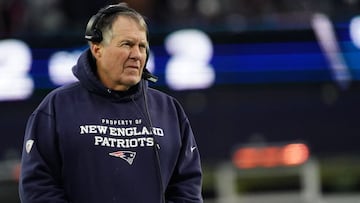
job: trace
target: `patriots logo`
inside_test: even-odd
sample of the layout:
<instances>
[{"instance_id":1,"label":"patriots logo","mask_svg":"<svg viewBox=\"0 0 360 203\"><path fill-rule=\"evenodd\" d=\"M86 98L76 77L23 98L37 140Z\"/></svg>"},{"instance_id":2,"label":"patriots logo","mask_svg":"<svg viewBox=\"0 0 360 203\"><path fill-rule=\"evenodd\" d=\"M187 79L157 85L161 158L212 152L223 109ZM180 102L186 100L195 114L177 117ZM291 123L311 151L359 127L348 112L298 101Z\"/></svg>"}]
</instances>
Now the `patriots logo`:
<instances>
[{"instance_id":1,"label":"patriots logo","mask_svg":"<svg viewBox=\"0 0 360 203\"><path fill-rule=\"evenodd\" d=\"M110 156L114 156L115 157L120 158L126 161L127 161L131 166L136 155L136 152L128 151L115 151L117 152L113 152L109 153Z\"/></svg>"}]
</instances>

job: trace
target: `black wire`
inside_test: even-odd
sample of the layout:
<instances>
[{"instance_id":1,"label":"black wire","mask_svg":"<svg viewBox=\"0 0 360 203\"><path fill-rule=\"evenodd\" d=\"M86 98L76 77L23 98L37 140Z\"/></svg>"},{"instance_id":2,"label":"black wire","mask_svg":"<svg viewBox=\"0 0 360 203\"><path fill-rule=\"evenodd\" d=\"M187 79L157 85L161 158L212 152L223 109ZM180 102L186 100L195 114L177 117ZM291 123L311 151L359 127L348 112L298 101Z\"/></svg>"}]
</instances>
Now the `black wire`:
<instances>
[{"instance_id":1,"label":"black wire","mask_svg":"<svg viewBox=\"0 0 360 203\"><path fill-rule=\"evenodd\" d=\"M158 149L159 151L160 146L157 142L155 137L152 131L153 127L151 116L149 111L147 95L145 91L146 85L145 86L146 82L145 80L141 81L140 80L144 103L145 111L146 115L145 116L147 120L147 124L149 129L151 130L151 134L154 141L153 149L154 149L157 172L157 176L159 183L160 195L161 199L161 203L165 203L165 200L163 180L161 170L160 158ZM136 106L141 110L142 109L138 106L133 97L131 97Z\"/></svg>"}]
</instances>

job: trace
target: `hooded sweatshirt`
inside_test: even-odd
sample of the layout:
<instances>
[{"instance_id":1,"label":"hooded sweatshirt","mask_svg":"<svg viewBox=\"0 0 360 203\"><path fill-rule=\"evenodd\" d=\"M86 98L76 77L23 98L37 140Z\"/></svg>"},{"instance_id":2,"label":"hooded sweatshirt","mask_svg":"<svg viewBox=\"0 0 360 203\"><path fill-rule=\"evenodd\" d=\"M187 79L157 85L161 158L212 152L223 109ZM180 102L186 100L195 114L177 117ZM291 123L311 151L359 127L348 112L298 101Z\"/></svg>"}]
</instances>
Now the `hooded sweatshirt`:
<instances>
[{"instance_id":1,"label":"hooded sweatshirt","mask_svg":"<svg viewBox=\"0 0 360 203\"><path fill-rule=\"evenodd\" d=\"M90 51L86 50L80 57L77 63L73 68L73 72L79 81L56 89L48 94L29 118L26 128L21 164L21 172L19 184L19 191L21 202L26 203L94 203L158 203L162 202L175 203L197 203L202 202L201 191L201 171L200 158L196 142L187 117L179 103L172 97L147 86L147 82L143 80L125 92L118 92L107 89L99 80L96 75L95 66Z\"/></svg>"}]
</instances>

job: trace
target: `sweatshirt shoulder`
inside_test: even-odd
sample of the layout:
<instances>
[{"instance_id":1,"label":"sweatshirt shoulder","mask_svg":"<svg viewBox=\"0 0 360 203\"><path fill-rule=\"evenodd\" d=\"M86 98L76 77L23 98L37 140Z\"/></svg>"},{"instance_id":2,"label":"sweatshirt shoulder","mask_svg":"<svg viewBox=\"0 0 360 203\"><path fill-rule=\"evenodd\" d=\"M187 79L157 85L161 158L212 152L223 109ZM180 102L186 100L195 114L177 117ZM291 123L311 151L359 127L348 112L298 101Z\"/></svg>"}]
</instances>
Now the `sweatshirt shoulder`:
<instances>
[{"instance_id":1,"label":"sweatshirt shoulder","mask_svg":"<svg viewBox=\"0 0 360 203\"><path fill-rule=\"evenodd\" d=\"M172 96L164 92L153 88L149 88L148 91L151 97L155 98L157 100L162 100L164 101L177 103L179 102Z\"/></svg>"},{"instance_id":2,"label":"sweatshirt shoulder","mask_svg":"<svg viewBox=\"0 0 360 203\"><path fill-rule=\"evenodd\" d=\"M75 83L71 83L57 88L53 90L49 93L49 95L53 95L66 94L76 93L77 92L81 89L82 89L80 83L78 82L73 82Z\"/></svg>"},{"instance_id":3,"label":"sweatshirt shoulder","mask_svg":"<svg viewBox=\"0 0 360 203\"><path fill-rule=\"evenodd\" d=\"M169 107L175 109L179 113L177 114L181 114L185 115L185 112L180 102L174 97L166 93L159 90L153 88L149 88L149 93L151 98L152 96L152 99L158 106L162 106L162 108L167 108Z\"/></svg>"},{"instance_id":4,"label":"sweatshirt shoulder","mask_svg":"<svg viewBox=\"0 0 360 203\"><path fill-rule=\"evenodd\" d=\"M62 86L58 87L49 92L44 99L44 100L59 96L60 95L75 94L79 92L81 88L81 86L79 82L74 82L76 83L72 83Z\"/></svg>"},{"instance_id":5,"label":"sweatshirt shoulder","mask_svg":"<svg viewBox=\"0 0 360 203\"><path fill-rule=\"evenodd\" d=\"M81 91L81 87L79 82L75 82L75 83L68 84L54 89L47 94L39 105L37 109L43 111L44 109L48 109L48 107L53 105L58 102L55 101L61 100L67 95L77 95Z\"/></svg>"}]
</instances>

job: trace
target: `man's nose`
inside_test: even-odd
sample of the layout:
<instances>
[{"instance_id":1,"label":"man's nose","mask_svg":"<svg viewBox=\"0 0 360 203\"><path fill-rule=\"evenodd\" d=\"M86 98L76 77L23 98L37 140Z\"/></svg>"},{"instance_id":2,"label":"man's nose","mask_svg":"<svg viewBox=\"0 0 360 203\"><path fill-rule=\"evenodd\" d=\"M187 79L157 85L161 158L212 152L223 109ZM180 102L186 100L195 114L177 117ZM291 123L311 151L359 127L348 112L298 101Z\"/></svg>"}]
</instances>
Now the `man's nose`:
<instances>
[{"instance_id":1,"label":"man's nose","mask_svg":"<svg viewBox=\"0 0 360 203\"><path fill-rule=\"evenodd\" d=\"M130 57L131 58L136 60L140 60L141 56L141 53L142 55L140 48L138 46L134 46L131 48Z\"/></svg>"}]
</instances>

